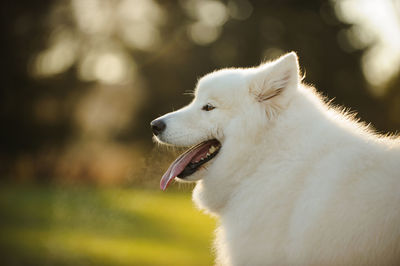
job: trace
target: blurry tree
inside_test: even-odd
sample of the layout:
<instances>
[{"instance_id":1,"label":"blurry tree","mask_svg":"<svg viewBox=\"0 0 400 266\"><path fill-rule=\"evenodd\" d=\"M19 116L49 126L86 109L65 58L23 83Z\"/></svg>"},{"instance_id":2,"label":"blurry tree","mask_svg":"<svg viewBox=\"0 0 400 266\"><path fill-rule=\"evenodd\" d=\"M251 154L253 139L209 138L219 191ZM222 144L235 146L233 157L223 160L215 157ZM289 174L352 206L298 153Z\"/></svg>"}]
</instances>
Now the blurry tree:
<instances>
[{"instance_id":1,"label":"blurry tree","mask_svg":"<svg viewBox=\"0 0 400 266\"><path fill-rule=\"evenodd\" d=\"M148 156L151 145L151 135L147 124L155 117L178 108L191 100L185 93L193 90L199 77L217 68L253 66L292 50L298 53L306 82L313 84L325 95L335 98L334 102L357 110L363 120L370 122L380 131L396 130L400 128L399 77L394 77L384 97L376 98L366 89L368 85L361 71L360 59L367 46L355 47L343 33L353 25L340 22L330 1L314 0L305 1L287 0L253 1L243 0L179 0L172 1L134 0L104 1L98 0L73 0L51 1L41 0L32 2L22 1L9 1L1 4L2 48L3 54L1 68L1 145L0 156L2 177L31 177L40 180L74 176L92 181L100 179L106 183L133 181L126 177L143 175L146 166L144 158Z\"/></svg>"},{"instance_id":2,"label":"blurry tree","mask_svg":"<svg viewBox=\"0 0 400 266\"><path fill-rule=\"evenodd\" d=\"M1 125L0 140L1 178L5 178L5 173L13 172L15 160L19 157L31 157L33 151L55 145L61 145L68 134L68 118L61 119L50 125L39 125L33 114L33 103L38 97L48 94L63 93L62 87L55 92L51 90L49 82L34 82L29 75L27 69L31 56L39 51L45 43L48 31L44 21L44 16L50 9L53 1L41 0L36 2L18 1L7 1L0 4L2 35L1 45L2 55L1 72L0 121ZM68 80L68 72L57 82L57 86L64 86L63 80ZM53 106L49 103L49 109ZM24 168L28 171L29 166Z\"/></svg>"}]
</instances>

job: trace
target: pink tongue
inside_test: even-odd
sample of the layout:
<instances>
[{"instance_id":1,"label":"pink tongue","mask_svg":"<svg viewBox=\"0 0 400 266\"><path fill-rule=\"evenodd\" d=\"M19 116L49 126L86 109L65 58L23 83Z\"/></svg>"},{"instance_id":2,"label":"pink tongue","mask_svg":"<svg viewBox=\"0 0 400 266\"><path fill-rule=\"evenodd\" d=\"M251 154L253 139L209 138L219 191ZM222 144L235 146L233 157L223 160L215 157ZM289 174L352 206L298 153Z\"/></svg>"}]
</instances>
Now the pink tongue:
<instances>
[{"instance_id":1,"label":"pink tongue","mask_svg":"<svg viewBox=\"0 0 400 266\"><path fill-rule=\"evenodd\" d=\"M175 177L179 175L190 162L195 158L195 159L205 155L212 144L214 144L215 140L203 142L191 148L177 158L169 167L162 177L160 183L160 188L164 191Z\"/></svg>"}]
</instances>

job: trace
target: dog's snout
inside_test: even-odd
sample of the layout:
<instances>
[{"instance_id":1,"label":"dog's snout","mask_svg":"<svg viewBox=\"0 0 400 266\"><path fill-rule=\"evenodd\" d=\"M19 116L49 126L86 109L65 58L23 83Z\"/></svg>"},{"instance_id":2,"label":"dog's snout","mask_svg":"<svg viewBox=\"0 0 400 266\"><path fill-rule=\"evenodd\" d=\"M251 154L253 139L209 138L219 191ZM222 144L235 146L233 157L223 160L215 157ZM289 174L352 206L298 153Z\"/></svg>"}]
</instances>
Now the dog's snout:
<instances>
[{"instance_id":1,"label":"dog's snout","mask_svg":"<svg viewBox=\"0 0 400 266\"><path fill-rule=\"evenodd\" d=\"M165 130L166 126L165 122L164 121L160 119L155 119L157 120L153 120L150 125L154 135L156 135L156 136L160 134Z\"/></svg>"}]
</instances>

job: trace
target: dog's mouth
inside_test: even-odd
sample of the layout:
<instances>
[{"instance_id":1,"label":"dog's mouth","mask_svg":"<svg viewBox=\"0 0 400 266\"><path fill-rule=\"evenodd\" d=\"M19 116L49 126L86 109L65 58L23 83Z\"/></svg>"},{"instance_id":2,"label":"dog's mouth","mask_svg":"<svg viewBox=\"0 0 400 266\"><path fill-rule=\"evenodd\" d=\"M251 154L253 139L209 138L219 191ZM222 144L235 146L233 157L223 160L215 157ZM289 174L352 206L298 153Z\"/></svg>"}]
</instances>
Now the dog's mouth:
<instances>
[{"instance_id":1,"label":"dog's mouth","mask_svg":"<svg viewBox=\"0 0 400 266\"><path fill-rule=\"evenodd\" d=\"M202 165L213 159L217 154L221 147L221 143L215 139L205 141L190 148L182 154L170 165L168 169L162 177L160 183L160 189L165 190L172 180L176 177L183 179L186 177L191 175L200 169Z\"/></svg>"}]
</instances>

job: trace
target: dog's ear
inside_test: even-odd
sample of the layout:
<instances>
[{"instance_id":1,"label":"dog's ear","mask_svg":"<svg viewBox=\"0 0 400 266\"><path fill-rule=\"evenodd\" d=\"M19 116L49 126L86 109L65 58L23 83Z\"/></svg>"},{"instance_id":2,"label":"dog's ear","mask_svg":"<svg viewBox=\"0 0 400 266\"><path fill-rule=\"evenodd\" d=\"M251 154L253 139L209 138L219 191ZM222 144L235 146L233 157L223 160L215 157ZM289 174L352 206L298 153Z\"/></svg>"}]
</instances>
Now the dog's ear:
<instances>
[{"instance_id":1,"label":"dog's ear","mask_svg":"<svg viewBox=\"0 0 400 266\"><path fill-rule=\"evenodd\" d=\"M251 78L249 90L251 94L255 97L258 102L263 102L272 101L278 98L282 98L284 94L289 94L298 87L299 81L299 69L297 56L295 52L291 52L274 61L263 64L257 68Z\"/></svg>"}]
</instances>

